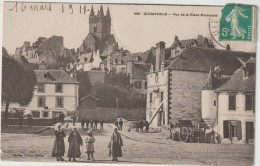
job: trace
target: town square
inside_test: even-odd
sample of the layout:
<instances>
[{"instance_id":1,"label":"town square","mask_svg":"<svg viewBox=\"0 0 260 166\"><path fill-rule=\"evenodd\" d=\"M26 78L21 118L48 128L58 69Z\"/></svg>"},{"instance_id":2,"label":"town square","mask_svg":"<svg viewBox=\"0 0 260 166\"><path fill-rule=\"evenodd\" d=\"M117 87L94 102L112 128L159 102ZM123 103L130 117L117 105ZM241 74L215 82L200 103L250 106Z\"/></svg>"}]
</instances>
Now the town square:
<instances>
[{"instance_id":1,"label":"town square","mask_svg":"<svg viewBox=\"0 0 260 166\"><path fill-rule=\"evenodd\" d=\"M23 2L3 2L3 9L2 86L1 119L1 160L19 162L53 162L127 164L209 165L254 165L255 150L256 70L256 30L257 10L255 6L239 4L228 4L224 6L160 5L114 4L43 3ZM19 23L19 27L13 26Z\"/></svg>"}]
</instances>

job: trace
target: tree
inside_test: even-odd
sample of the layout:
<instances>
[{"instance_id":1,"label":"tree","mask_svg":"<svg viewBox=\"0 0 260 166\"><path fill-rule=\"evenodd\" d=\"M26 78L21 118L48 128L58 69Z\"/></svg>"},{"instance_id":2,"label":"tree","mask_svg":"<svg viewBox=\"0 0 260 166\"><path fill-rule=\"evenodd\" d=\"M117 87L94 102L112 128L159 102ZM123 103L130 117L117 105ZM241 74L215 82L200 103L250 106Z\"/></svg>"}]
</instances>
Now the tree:
<instances>
[{"instance_id":1,"label":"tree","mask_svg":"<svg viewBox=\"0 0 260 166\"><path fill-rule=\"evenodd\" d=\"M78 71L74 73L75 77L75 78L79 83L79 97L80 99L85 96L89 94L90 94L91 90L92 90L92 86L90 80L89 74L86 72L82 71Z\"/></svg>"},{"instance_id":2,"label":"tree","mask_svg":"<svg viewBox=\"0 0 260 166\"><path fill-rule=\"evenodd\" d=\"M27 105L30 102L33 95L35 85L37 81L37 80L36 76L34 72L30 67L25 59L19 59L19 57L16 61L14 58L10 56L5 48L2 48L2 102L3 100L6 104L5 113L5 118L7 121L8 115L8 111L10 102L18 103L23 105Z\"/></svg>"}]
</instances>

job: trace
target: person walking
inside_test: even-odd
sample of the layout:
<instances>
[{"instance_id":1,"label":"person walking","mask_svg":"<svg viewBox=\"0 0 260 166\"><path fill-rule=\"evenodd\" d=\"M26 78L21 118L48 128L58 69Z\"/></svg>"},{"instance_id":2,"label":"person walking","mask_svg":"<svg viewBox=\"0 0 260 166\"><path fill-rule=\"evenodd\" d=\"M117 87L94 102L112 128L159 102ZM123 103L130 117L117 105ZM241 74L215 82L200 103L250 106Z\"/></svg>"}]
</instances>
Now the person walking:
<instances>
[{"instance_id":1,"label":"person walking","mask_svg":"<svg viewBox=\"0 0 260 166\"><path fill-rule=\"evenodd\" d=\"M122 130L123 124L123 122L121 118L119 121L119 130Z\"/></svg>"},{"instance_id":2,"label":"person walking","mask_svg":"<svg viewBox=\"0 0 260 166\"><path fill-rule=\"evenodd\" d=\"M64 140L65 134L61 128L61 123L57 123L55 127L55 137L52 153L52 157L56 157L56 160L59 161L63 161L65 160L61 157L64 156L65 151L65 147Z\"/></svg>"},{"instance_id":3,"label":"person walking","mask_svg":"<svg viewBox=\"0 0 260 166\"><path fill-rule=\"evenodd\" d=\"M119 124L118 119L117 121L116 119L115 125L118 129L119 125L118 127Z\"/></svg>"},{"instance_id":4,"label":"person walking","mask_svg":"<svg viewBox=\"0 0 260 166\"><path fill-rule=\"evenodd\" d=\"M88 133L88 135L85 140L86 145L85 148L85 153L87 153L88 157L87 161L88 159L89 161L91 156L92 160L95 160L93 156L94 151L94 147L95 139L92 133L93 132L89 130L89 131L86 132L87 135Z\"/></svg>"},{"instance_id":5,"label":"person walking","mask_svg":"<svg viewBox=\"0 0 260 166\"><path fill-rule=\"evenodd\" d=\"M32 117L30 113L28 116L28 127L32 127Z\"/></svg>"},{"instance_id":6,"label":"person walking","mask_svg":"<svg viewBox=\"0 0 260 166\"><path fill-rule=\"evenodd\" d=\"M110 142L108 146L110 148L109 151L109 156L113 157L112 158L112 161L118 161L117 157L118 159L118 157L122 157L122 151L121 147L123 146L123 142L120 134L118 131L118 128L116 127L115 126L114 131L111 137Z\"/></svg>"},{"instance_id":7,"label":"person walking","mask_svg":"<svg viewBox=\"0 0 260 166\"><path fill-rule=\"evenodd\" d=\"M149 125L150 125L148 121L146 121L145 126L146 132L149 132Z\"/></svg>"},{"instance_id":8,"label":"person walking","mask_svg":"<svg viewBox=\"0 0 260 166\"><path fill-rule=\"evenodd\" d=\"M68 155L69 160L67 161L71 161L71 159L72 157L74 162L75 161L77 160L74 158L79 158L81 154L80 150L80 146L82 146L83 142L82 138L78 131L77 130L76 126L73 126L72 131L69 136L68 139L69 144Z\"/></svg>"},{"instance_id":9,"label":"person walking","mask_svg":"<svg viewBox=\"0 0 260 166\"><path fill-rule=\"evenodd\" d=\"M100 130L103 130L103 122L104 121L100 120Z\"/></svg>"}]
</instances>

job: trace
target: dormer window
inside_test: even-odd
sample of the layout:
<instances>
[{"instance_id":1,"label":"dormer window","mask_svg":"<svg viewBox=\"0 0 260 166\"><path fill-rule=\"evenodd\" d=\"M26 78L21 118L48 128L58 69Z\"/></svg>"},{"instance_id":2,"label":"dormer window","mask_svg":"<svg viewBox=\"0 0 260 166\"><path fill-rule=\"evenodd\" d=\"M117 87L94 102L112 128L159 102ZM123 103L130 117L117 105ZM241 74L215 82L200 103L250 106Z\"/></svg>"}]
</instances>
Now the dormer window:
<instances>
[{"instance_id":1,"label":"dormer window","mask_svg":"<svg viewBox=\"0 0 260 166\"><path fill-rule=\"evenodd\" d=\"M87 60L86 56L84 59L85 63Z\"/></svg>"}]
</instances>

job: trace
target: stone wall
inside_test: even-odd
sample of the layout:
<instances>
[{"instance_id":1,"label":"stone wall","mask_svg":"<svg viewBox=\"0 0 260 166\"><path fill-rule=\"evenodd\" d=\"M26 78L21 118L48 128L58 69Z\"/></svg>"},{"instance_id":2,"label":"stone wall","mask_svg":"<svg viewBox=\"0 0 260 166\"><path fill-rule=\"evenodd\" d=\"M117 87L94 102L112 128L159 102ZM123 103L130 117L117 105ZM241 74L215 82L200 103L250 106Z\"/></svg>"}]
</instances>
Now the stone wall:
<instances>
[{"instance_id":1,"label":"stone wall","mask_svg":"<svg viewBox=\"0 0 260 166\"><path fill-rule=\"evenodd\" d=\"M173 124L174 124L180 120L192 120L194 126L197 122L201 121L201 91L206 81L208 75L209 74L204 72L184 71L182 71L174 70L170 72L170 78L169 101L169 121Z\"/></svg>"}]
</instances>

